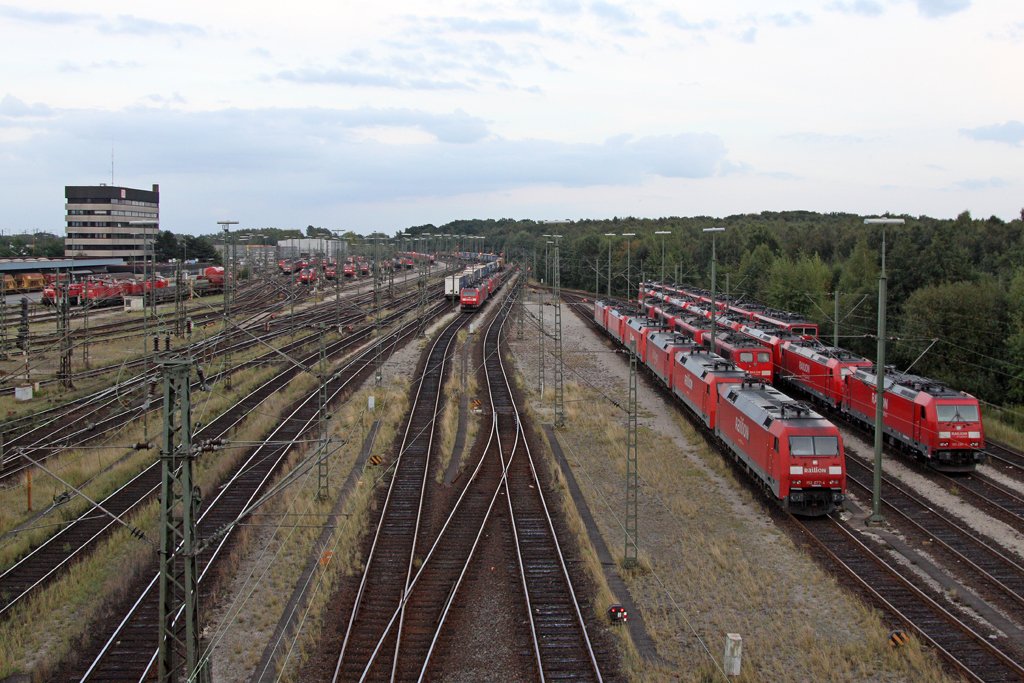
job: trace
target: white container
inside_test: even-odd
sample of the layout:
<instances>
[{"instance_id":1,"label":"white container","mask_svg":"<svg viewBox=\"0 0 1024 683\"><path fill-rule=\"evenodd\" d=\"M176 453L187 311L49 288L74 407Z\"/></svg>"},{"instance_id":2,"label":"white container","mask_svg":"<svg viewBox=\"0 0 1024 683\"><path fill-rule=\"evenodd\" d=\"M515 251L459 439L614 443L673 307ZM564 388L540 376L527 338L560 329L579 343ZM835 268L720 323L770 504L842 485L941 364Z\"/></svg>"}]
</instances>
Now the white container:
<instances>
[{"instance_id":1,"label":"white container","mask_svg":"<svg viewBox=\"0 0 1024 683\"><path fill-rule=\"evenodd\" d=\"M33 386L29 385L19 386L15 388L15 400L21 402L30 401L33 397Z\"/></svg>"},{"instance_id":2,"label":"white container","mask_svg":"<svg viewBox=\"0 0 1024 683\"><path fill-rule=\"evenodd\" d=\"M740 675L742 655L742 639L740 634L732 633L728 633L726 636L723 664L724 671L727 676L735 677Z\"/></svg>"}]
</instances>

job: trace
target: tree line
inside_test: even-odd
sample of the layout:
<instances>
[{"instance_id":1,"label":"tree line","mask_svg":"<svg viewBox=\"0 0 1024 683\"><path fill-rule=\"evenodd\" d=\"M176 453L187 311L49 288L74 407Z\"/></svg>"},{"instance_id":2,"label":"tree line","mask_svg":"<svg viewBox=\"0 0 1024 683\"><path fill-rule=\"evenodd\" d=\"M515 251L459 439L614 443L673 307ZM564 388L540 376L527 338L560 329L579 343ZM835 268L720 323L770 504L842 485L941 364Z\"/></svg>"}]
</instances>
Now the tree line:
<instances>
[{"instance_id":1,"label":"tree line","mask_svg":"<svg viewBox=\"0 0 1024 683\"><path fill-rule=\"evenodd\" d=\"M627 262L631 293L641 279L660 279L663 267L666 280L709 289L713 239L717 265L717 290L739 300L755 301L804 315L820 324L822 337L829 341L837 330L841 346L871 359L875 356L882 227L864 224L862 215L791 211L736 215L727 217L585 219L557 224L511 219L458 221L441 226L426 225L405 229L407 234L436 232L484 235L484 244L502 249L512 259L526 264L538 279L545 277L545 251L554 252L547 234L560 234L561 285L606 294L610 278L613 296L627 295ZM887 364L941 381L995 403L1024 403L1024 220L1004 221L996 217L979 220L964 212L952 220L899 215L906 224L885 226L887 293ZM725 227L724 232L704 233L708 227Z\"/></svg>"}]
</instances>

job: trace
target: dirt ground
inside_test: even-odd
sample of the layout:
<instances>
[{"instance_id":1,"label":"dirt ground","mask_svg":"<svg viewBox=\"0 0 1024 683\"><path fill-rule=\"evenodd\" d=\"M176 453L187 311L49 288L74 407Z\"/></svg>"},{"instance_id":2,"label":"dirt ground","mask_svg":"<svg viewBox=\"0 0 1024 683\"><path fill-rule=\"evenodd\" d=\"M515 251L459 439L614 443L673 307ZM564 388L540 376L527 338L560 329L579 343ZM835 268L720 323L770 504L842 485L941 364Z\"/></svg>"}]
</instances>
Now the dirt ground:
<instances>
[{"instance_id":1,"label":"dirt ground","mask_svg":"<svg viewBox=\"0 0 1024 683\"><path fill-rule=\"evenodd\" d=\"M642 376L638 382L639 446L638 532L642 570L622 574L638 607L642 611L662 662L635 662L631 676L636 680L704 680L721 677L720 663L727 633L739 633L743 639L743 680L803 681L822 678L857 681L945 679L932 659L917 652L894 656L885 645L886 629L875 614L844 590L778 528L767 513L765 500L737 481L737 475L662 395ZM624 545L625 427L628 392L628 362L565 306L562 313L567 425L557 435L609 548L621 558ZM533 409L545 422L552 419L553 342L546 340L546 405L538 402L538 305L528 302L524 341L509 333L517 363L533 398ZM554 318L554 306L543 308L549 334Z\"/></svg>"}]
</instances>

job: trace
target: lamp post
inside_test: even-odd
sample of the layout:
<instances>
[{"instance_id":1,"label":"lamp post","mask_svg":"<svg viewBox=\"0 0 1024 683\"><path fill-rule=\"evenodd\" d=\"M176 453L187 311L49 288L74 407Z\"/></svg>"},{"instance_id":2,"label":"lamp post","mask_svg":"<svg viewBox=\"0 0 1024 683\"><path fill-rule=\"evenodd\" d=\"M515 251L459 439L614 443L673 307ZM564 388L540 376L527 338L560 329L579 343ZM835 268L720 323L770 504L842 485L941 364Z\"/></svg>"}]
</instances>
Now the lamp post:
<instances>
[{"instance_id":1,"label":"lamp post","mask_svg":"<svg viewBox=\"0 0 1024 683\"><path fill-rule=\"evenodd\" d=\"M611 297L611 263L612 241L609 239L608 261L607 280L607 298L610 299ZM613 237L617 236L616 233L604 233L604 236L609 237Z\"/></svg>"},{"instance_id":2,"label":"lamp post","mask_svg":"<svg viewBox=\"0 0 1024 683\"><path fill-rule=\"evenodd\" d=\"M635 233L623 233L620 235L627 238L627 268L626 272L627 294L627 301L629 301L632 295L631 282L631 237L635 236Z\"/></svg>"},{"instance_id":3,"label":"lamp post","mask_svg":"<svg viewBox=\"0 0 1024 683\"><path fill-rule=\"evenodd\" d=\"M881 264L879 278L876 377L876 404L874 446L874 461L872 507L872 513L867 521L867 525L880 525L884 523L884 518L881 513L881 493L882 453L884 425L885 355L887 281L885 267L886 243L885 238L885 225L904 225L904 219L888 218L871 218L863 220L865 225L882 225Z\"/></svg>"},{"instance_id":4,"label":"lamp post","mask_svg":"<svg viewBox=\"0 0 1024 683\"><path fill-rule=\"evenodd\" d=\"M717 264L716 249L716 233L725 231L724 227L703 228L703 232L712 234L712 248L711 299L710 332L710 353L716 353L716 322L717 304L715 300L716 294L716 268Z\"/></svg>"},{"instance_id":5,"label":"lamp post","mask_svg":"<svg viewBox=\"0 0 1024 683\"><path fill-rule=\"evenodd\" d=\"M672 234L671 231L655 231L654 234L662 236L661 242L662 244L661 271L661 277L660 279L663 285L665 278L665 238L664 236Z\"/></svg>"}]
</instances>

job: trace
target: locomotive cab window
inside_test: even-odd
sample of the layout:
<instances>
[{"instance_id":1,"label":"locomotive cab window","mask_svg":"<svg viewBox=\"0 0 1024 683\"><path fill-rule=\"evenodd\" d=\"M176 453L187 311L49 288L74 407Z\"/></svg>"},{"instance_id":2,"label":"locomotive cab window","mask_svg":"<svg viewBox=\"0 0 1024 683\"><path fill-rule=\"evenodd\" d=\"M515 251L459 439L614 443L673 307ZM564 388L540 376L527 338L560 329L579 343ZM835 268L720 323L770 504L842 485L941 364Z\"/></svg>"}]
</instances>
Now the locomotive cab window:
<instances>
[{"instance_id":1,"label":"locomotive cab window","mask_svg":"<svg viewBox=\"0 0 1024 683\"><path fill-rule=\"evenodd\" d=\"M789 438L790 454L796 457L813 456L831 456L838 455L839 451L838 438L833 436L792 436Z\"/></svg>"},{"instance_id":2,"label":"locomotive cab window","mask_svg":"<svg viewBox=\"0 0 1024 683\"><path fill-rule=\"evenodd\" d=\"M740 361L747 363L753 362L754 354L751 352L740 352Z\"/></svg>"},{"instance_id":3,"label":"locomotive cab window","mask_svg":"<svg viewBox=\"0 0 1024 683\"><path fill-rule=\"evenodd\" d=\"M937 412L937 419L941 422L976 422L980 420L977 406L971 405L940 404L936 406Z\"/></svg>"},{"instance_id":4,"label":"locomotive cab window","mask_svg":"<svg viewBox=\"0 0 1024 683\"><path fill-rule=\"evenodd\" d=\"M767 352L759 352L758 355L758 362L761 363L765 363L769 361L769 356Z\"/></svg>"}]
</instances>

